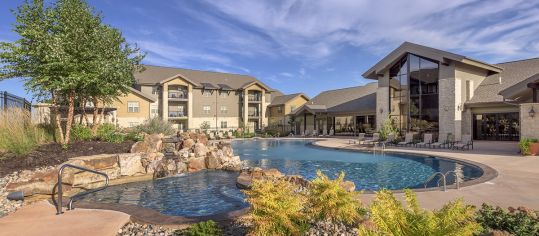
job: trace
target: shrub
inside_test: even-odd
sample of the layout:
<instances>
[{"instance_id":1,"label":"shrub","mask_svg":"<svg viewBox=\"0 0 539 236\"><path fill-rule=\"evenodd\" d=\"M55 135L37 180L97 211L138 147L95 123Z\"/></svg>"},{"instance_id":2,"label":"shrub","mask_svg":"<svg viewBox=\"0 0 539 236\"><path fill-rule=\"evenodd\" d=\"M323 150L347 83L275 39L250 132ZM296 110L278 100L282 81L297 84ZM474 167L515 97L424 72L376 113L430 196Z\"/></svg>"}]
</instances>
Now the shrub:
<instances>
[{"instance_id":1,"label":"shrub","mask_svg":"<svg viewBox=\"0 0 539 236\"><path fill-rule=\"evenodd\" d=\"M349 192L342 187L341 184L344 180L345 172L341 172L337 178L333 180L330 179L319 170L317 172L317 177L310 183L308 190L309 190L308 199L309 206L307 210L309 214L316 219L331 220L348 223L349 224L353 223L360 219L361 203L356 198L358 194L357 192Z\"/></svg>"},{"instance_id":2,"label":"shrub","mask_svg":"<svg viewBox=\"0 0 539 236\"><path fill-rule=\"evenodd\" d=\"M380 136L381 140L386 140L390 134L397 134L398 132L398 130L395 124L395 121L392 119L388 117L384 120L384 121L381 128L380 129Z\"/></svg>"},{"instance_id":3,"label":"shrub","mask_svg":"<svg viewBox=\"0 0 539 236\"><path fill-rule=\"evenodd\" d=\"M200 129L204 131L204 132L211 128L211 126L209 122L207 121L205 121L200 124Z\"/></svg>"},{"instance_id":4,"label":"shrub","mask_svg":"<svg viewBox=\"0 0 539 236\"><path fill-rule=\"evenodd\" d=\"M53 140L53 132L50 132L50 129L46 129L43 127L32 124L31 119L31 114L26 110L19 108L10 108L0 112L0 149L18 155L23 155L28 153L35 149L39 144L51 141Z\"/></svg>"},{"instance_id":5,"label":"shrub","mask_svg":"<svg viewBox=\"0 0 539 236\"><path fill-rule=\"evenodd\" d=\"M171 135L175 133L176 132L172 125L172 124L167 121L165 121L158 117L154 117L145 121L144 123L137 126L133 129L138 133L157 134L158 134L162 133L166 135Z\"/></svg>"},{"instance_id":6,"label":"shrub","mask_svg":"<svg viewBox=\"0 0 539 236\"><path fill-rule=\"evenodd\" d=\"M89 127L83 125L77 124L76 124L72 126L71 130L71 134L73 139L79 141L87 141L92 139L93 138L92 131Z\"/></svg>"},{"instance_id":7,"label":"shrub","mask_svg":"<svg viewBox=\"0 0 539 236\"><path fill-rule=\"evenodd\" d=\"M442 207L442 209L433 212L421 209L417 201L414 193L410 190L405 190L406 200L408 207L404 207L401 202L396 199L390 191L386 190L377 192L376 197L370 206L370 219L374 224L374 228L369 228L364 225L360 226L360 235L400 235L404 236L413 235L472 235L481 231L481 225L476 222L474 218L474 206L464 205L462 199L450 202Z\"/></svg>"},{"instance_id":8,"label":"shrub","mask_svg":"<svg viewBox=\"0 0 539 236\"><path fill-rule=\"evenodd\" d=\"M254 180L251 190L245 190L247 197L247 201L252 205L248 213L253 222L252 235L299 235L308 229L307 217L303 211L303 205L305 202L305 197L296 191L296 187L292 184L284 180Z\"/></svg>"},{"instance_id":9,"label":"shrub","mask_svg":"<svg viewBox=\"0 0 539 236\"><path fill-rule=\"evenodd\" d=\"M200 222L193 225L183 233L183 235L192 236L217 236L222 235L222 231L220 230L215 222L211 220L208 221Z\"/></svg>"},{"instance_id":10,"label":"shrub","mask_svg":"<svg viewBox=\"0 0 539 236\"><path fill-rule=\"evenodd\" d=\"M481 209L477 213L477 220L484 228L486 233L492 230L499 230L508 232L514 235L539 235L539 220L536 214L520 208L512 211L513 212L507 211L499 207L495 207L485 204L483 204Z\"/></svg>"},{"instance_id":11,"label":"shrub","mask_svg":"<svg viewBox=\"0 0 539 236\"><path fill-rule=\"evenodd\" d=\"M133 130L128 131L125 137L126 140L129 140L137 142L138 141L143 141L144 139L144 133L140 132L139 132L135 129L131 129Z\"/></svg>"},{"instance_id":12,"label":"shrub","mask_svg":"<svg viewBox=\"0 0 539 236\"><path fill-rule=\"evenodd\" d=\"M530 155L530 144L538 142L538 140L533 138L524 138L520 140L519 145L520 150L522 155Z\"/></svg>"},{"instance_id":13,"label":"shrub","mask_svg":"<svg viewBox=\"0 0 539 236\"><path fill-rule=\"evenodd\" d=\"M113 143L119 143L125 141L125 135L122 134L118 132L114 124L107 123L100 125L97 131L97 136L101 141Z\"/></svg>"}]
</instances>

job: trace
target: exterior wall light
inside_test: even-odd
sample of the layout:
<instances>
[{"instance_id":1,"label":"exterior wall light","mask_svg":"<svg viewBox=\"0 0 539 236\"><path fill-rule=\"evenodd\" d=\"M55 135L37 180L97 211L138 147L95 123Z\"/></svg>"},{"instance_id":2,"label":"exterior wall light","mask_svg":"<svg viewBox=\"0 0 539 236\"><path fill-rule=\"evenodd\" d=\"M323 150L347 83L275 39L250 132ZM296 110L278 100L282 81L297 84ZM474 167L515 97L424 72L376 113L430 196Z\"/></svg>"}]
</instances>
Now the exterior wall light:
<instances>
[{"instance_id":1,"label":"exterior wall light","mask_svg":"<svg viewBox=\"0 0 539 236\"><path fill-rule=\"evenodd\" d=\"M533 107L532 106L529 112L529 115L532 119L535 115L535 112Z\"/></svg>"}]
</instances>

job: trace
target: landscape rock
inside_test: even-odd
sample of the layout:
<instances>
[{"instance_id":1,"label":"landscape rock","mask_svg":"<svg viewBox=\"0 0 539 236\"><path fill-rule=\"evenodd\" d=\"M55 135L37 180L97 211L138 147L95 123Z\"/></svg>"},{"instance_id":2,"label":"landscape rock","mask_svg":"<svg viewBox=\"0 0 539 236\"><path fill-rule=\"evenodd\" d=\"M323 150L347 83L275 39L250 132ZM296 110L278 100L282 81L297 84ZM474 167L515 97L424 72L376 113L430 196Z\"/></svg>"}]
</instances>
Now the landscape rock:
<instances>
[{"instance_id":1,"label":"landscape rock","mask_svg":"<svg viewBox=\"0 0 539 236\"><path fill-rule=\"evenodd\" d=\"M196 142L192 139L188 138L190 139L187 139L183 140L183 141L182 145L183 149L188 149L192 148L195 144Z\"/></svg>"},{"instance_id":2,"label":"landscape rock","mask_svg":"<svg viewBox=\"0 0 539 236\"><path fill-rule=\"evenodd\" d=\"M142 141L137 141L139 142L134 143L131 148L130 153L144 153L148 152L149 148L148 144L146 142Z\"/></svg>"},{"instance_id":3,"label":"landscape rock","mask_svg":"<svg viewBox=\"0 0 539 236\"><path fill-rule=\"evenodd\" d=\"M6 185L6 191L10 192L21 191L24 193L24 196L30 196L34 194L38 194L51 195L52 191L56 184L58 179L58 173L57 169L49 169L47 170L34 172L32 176L22 181L15 182L11 182ZM69 188L67 184L64 188Z\"/></svg>"},{"instance_id":4,"label":"landscape rock","mask_svg":"<svg viewBox=\"0 0 539 236\"><path fill-rule=\"evenodd\" d=\"M120 171L120 175L125 176L132 176L136 175L145 174L146 173L146 169L144 167L142 163L142 155L139 153L127 153L123 154L119 154L118 158L119 162Z\"/></svg>"},{"instance_id":5,"label":"landscape rock","mask_svg":"<svg viewBox=\"0 0 539 236\"><path fill-rule=\"evenodd\" d=\"M209 169L218 169L222 167L221 164L221 160L218 156L218 153L214 151L207 153L205 160L206 167Z\"/></svg>"},{"instance_id":6,"label":"landscape rock","mask_svg":"<svg viewBox=\"0 0 539 236\"><path fill-rule=\"evenodd\" d=\"M205 157L209 150L204 144L200 143L196 143L194 146L194 152L196 157Z\"/></svg>"},{"instance_id":7,"label":"landscape rock","mask_svg":"<svg viewBox=\"0 0 539 236\"><path fill-rule=\"evenodd\" d=\"M206 169L205 160L205 158L203 157L193 157L195 158L190 158L188 161L188 172L194 172Z\"/></svg>"}]
</instances>

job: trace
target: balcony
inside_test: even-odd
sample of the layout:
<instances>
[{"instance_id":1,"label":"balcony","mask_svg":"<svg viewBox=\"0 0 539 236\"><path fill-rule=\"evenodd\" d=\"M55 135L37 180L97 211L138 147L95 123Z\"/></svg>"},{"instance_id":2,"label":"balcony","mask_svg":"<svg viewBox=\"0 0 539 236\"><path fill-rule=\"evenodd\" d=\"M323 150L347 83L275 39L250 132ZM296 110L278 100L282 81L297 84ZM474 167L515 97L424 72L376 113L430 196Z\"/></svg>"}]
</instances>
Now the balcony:
<instances>
[{"instance_id":1,"label":"balcony","mask_svg":"<svg viewBox=\"0 0 539 236\"><path fill-rule=\"evenodd\" d=\"M187 101L188 99L188 95L187 91L182 91L172 90L174 91L169 91L168 96L168 100L171 101Z\"/></svg>"},{"instance_id":2,"label":"balcony","mask_svg":"<svg viewBox=\"0 0 539 236\"><path fill-rule=\"evenodd\" d=\"M260 112L256 111L249 111L248 113L248 117L251 118L259 118L260 116Z\"/></svg>"},{"instance_id":3,"label":"balcony","mask_svg":"<svg viewBox=\"0 0 539 236\"><path fill-rule=\"evenodd\" d=\"M262 100L262 94L259 92L250 92L247 96L249 102L261 102Z\"/></svg>"},{"instance_id":4,"label":"balcony","mask_svg":"<svg viewBox=\"0 0 539 236\"><path fill-rule=\"evenodd\" d=\"M181 111L169 111L168 114L168 118L171 119L186 119L187 117L187 112Z\"/></svg>"}]
</instances>

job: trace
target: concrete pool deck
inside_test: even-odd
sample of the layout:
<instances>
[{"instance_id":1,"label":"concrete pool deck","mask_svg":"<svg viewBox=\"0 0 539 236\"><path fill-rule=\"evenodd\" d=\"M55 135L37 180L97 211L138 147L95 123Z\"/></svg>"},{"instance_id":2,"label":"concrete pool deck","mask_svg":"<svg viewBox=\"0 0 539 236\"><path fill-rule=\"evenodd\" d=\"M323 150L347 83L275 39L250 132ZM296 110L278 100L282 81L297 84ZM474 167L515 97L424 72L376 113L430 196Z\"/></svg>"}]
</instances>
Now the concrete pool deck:
<instances>
[{"instance_id":1,"label":"concrete pool deck","mask_svg":"<svg viewBox=\"0 0 539 236\"><path fill-rule=\"evenodd\" d=\"M0 236L11 236L44 235L67 236L72 235L83 236L104 235L115 236L120 228L124 225L129 222L130 215L120 212L107 210L77 209L73 211L67 211L61 215L56 215L56 208L48 202L44 200L23 207L15 212L4 217L0 218Z\"/></svg>"},{"instance_id":2,"label":"concrete pool deck","mask_svg":"<svg viewBox=\"0 0 539 236\"><path fill-rule=\"evenodd\" d=\"M393 151L415 153L427 155L450 157L459 160L477 162L488 166L494 169L498 172L498 176L492 180L482 183L456 189L448 189L446 192L442 191L435 191L417 192L418 199L422 207L432 209L438 209L449 201L462 197L466 203L479 206L483 203L486 203L503 207L514 207L523 206L535 209L539 209L539 157L524 157L518 154L518 143L514 142L498 142L476 141L474 144L474 150L464 151L441 149L418 148L388 147L386 151ZM358 144L349 144L350 137L348 138L328 138L321 140L315 141L314 145L323 147L356 150L362 149ZM366 203L370 202L373 198L375 194L363 194L361 198ZM396 193L397 196L402 197L403 193Z\"/></svg>"}]
</instances>

